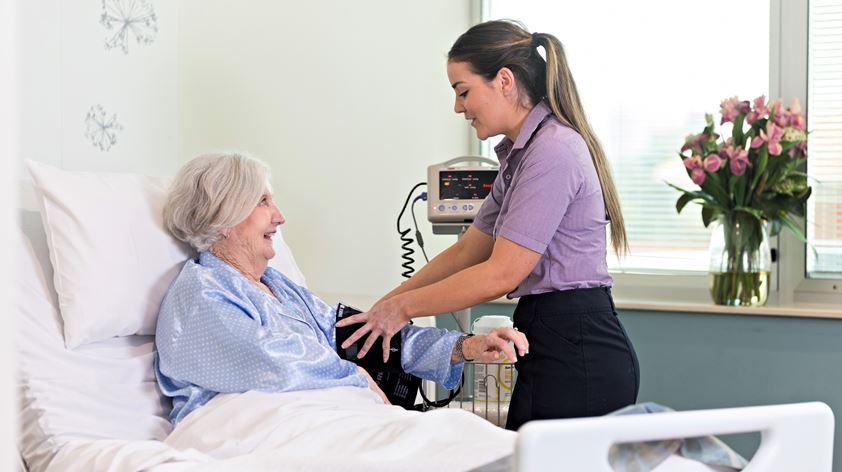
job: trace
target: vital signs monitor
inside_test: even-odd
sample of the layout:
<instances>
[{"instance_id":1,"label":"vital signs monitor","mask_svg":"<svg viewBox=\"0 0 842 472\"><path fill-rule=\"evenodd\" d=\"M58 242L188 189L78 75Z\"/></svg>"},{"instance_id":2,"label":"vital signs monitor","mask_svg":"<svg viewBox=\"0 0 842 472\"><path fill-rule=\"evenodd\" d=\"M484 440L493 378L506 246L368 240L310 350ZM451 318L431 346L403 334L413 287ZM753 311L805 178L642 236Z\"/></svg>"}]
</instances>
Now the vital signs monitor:
<instances>
[{"instance_id":1,"label":"vital signs monitor","mask_svg":"<svg viewBox=\"0 0 842 472\"><path fill-rule=\"evenodd\" d=\"M489 196L495 179L498 173L499 167L495 161L484 157L466 156L452 159L442 163L429 166L427 183L428 187L428 220L434 224L471 224L485 198Z\"/></svg>"}]
</instances>

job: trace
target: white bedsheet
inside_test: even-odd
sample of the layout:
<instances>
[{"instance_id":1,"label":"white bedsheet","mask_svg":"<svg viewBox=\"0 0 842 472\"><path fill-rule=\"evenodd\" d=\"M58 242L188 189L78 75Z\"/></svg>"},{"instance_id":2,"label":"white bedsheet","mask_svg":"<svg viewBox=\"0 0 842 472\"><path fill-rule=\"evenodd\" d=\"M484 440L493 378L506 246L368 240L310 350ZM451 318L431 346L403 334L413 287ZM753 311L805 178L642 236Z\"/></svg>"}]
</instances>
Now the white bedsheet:
<instances>
[{"instance_id":1,"label":"white bedsheet","mask_svg":"<svg viewBox=\"0 0 842 472\"><path fill-rule=\"evenodd\" d=\"M150 441L88 441L67 444L52 461L48 470L97 470L118 471L143 469L164 472L198 467L202 470L381 471L465 471L488 463L513 453L515 433L498 428L473 414L455 409L443 409L422 414L382 405L368 389L349 388L282 393L251 392L219 396L187 417L164 442Z\"/></svg>"}]
</instances>

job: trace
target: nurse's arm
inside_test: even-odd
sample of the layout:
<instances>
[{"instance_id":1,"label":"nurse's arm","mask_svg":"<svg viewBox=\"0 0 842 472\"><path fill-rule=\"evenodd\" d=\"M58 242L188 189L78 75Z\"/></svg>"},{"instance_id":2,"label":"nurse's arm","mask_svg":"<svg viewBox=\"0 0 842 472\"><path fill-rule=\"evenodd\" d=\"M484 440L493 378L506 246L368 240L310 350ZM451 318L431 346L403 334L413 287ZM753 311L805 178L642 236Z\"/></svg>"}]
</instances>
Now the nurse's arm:
<instances>
[{"instance_id":1,"label":"nurse's arm","mask_svg":"<svg viewBox=\"0 0 842 472\"><path fill-rule=\"evenodd\" d=\"M382 297L378 302L384 301L402 293L429 285L442 280L462 270L488 260L494 248L494 241L490 235L486 234L471 225L466 232L460 237L458 241L435 257L418 272L409 279Z\"/></svg>"},{"instance_id":2,"label":"nurse's arm","mask_svg":"<svg viewBox=\"0 0 842 472\"><path fill-rule=\"evenodd\" d=\"M499 236L495 241L489 258L428 285L404 292L376 303L369 311L350 316L336 323L338 327L358 323L365 323L348 337L341 347L345 348L364 336L369 335L358 355L359 359L364 357L378 337L383 337L383 361L388 360L391 337L405 325L411 318L445 313L462 309L496 299L515 289L535 266L542 255Z\"/></svg>"},{"instance_id":3,"label":"nurse's arm","mask_svg":"<svg viewBox=\"0 0 842 472\"><path fill-rule=\"evenodd\" d=\"M444 313L459 310L502 297L513 290L522 282L538 263L541 254L519 245L503 237L498 237L494 243L490 257L484 261L461 270L438 281L401 294L389 301L397 305L398 310L410 318Z\"/></svg>"}]
</instances>

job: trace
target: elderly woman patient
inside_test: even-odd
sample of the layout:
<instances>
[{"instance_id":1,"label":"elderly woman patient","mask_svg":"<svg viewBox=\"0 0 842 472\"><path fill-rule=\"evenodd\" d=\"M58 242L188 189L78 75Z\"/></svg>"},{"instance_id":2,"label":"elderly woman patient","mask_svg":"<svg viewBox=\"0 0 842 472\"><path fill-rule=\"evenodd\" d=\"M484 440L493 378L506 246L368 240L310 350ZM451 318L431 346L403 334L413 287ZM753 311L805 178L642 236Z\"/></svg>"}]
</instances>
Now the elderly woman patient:
<instances>
[{"instance_id":1,"label":"elderly woman patient","mask_svg":"<svg viewBox=\"0 0 842 472\"><path fill-rule=\"evenodd\" d=\"M170 418L174 425L218 394L255 390L277 392L347 386L372 389L384 402L388 401L364 369L340 358L335 351L335 309L267 264L275 254L271 240L284 219L272 198L267 166L252 158L236 154L203 155L185 164L174 181L164 209L164 222L170 233L196 248L199 258L187 261L163 300L157 324L155 371L162 392L174 400ZM463 337L461 333L407 325L402 331L404 347L400 358L404 370L452 389L458 383L465 358L490 361L504 352L512 359L516 358L507 341L513 341L521 355L529 347L523 334L509 329L497 330L486 336Z\"/></svg>"}]
</instances>

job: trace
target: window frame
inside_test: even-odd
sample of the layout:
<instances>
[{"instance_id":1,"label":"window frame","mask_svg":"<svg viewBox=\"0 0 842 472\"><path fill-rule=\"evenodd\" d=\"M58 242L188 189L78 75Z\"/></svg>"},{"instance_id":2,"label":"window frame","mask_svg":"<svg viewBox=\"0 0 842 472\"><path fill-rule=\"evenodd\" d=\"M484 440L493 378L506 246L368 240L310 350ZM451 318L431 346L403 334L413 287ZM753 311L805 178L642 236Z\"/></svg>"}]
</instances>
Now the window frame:
<instances>
[{"instance_id":1,"label":"window frame","mask_svg":"<svg viewBox=\"0 0 842 472\"><path fill-rule=\"evenodd\" d=\"M779 52L778 57L770 56L770 90L783 97L798 97L801 102L806 104L805 109L809 107L808 96L809 20L809 0L772 0L772 12L771 19L773 28L772 43ZM778 275L780 304L809 303L842 303L842 277L830 279L811 279L806 277L806 262L807 246L787 231L779 235L780 256L779 266L783 268ZM801 218L798 223L802 230L806 235L806 222ZM782 18L787 18L788 22L783 22Z\"/></svg>"},{"instance_id":2,"label":"window frame","mask_svg":"<svg viewBox=\"0 0 842 472\"><path fill-rule=\"evenodd\" d=\"M807 100L808 76L809 0L770 0L769 94L773 97L797 97L806 108L810 106ZM767 306L776 307L803 304L842 304L842 276L835 279L811 279L806 277L806 246L788 231L782 231L777 237L771 238L770 243L778 251L779 257L772 267L770 292ZM671 304L712 305L708 292L708 274L704 272L675 271L675 273L649 273L611 272L615 282L614 292L619 304L636 301ZM472 0L472 18L475 24L489 18L493 0ZM478 155L487 148L470 130L470 152ZM805 232L805 219L798 219L798 225Z\"/></svg>"}]
</instances>

